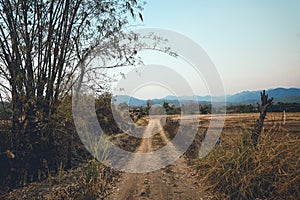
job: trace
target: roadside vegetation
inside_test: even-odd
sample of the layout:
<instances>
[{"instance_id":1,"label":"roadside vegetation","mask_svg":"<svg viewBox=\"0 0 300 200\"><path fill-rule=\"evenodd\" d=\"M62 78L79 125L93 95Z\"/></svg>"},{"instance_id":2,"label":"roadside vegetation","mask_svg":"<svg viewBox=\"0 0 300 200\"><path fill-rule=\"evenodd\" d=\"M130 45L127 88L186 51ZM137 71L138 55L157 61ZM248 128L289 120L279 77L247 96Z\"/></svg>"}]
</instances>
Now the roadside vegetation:
<instances>
[{"instance_id":1,"label":"roadside vegetation","mask_svg":"<svg viewBox=\"0 0 300 200\"><path fill-rule=\"evenodd\" d=\"M51 136L52 140L47 139L43 134L40 140L30 141L31 149L24 150L23 152L15 151L10 145L13 137L10 132L11 124L9 120L1 120L0 131L0 166L1 184L0 182L1 191L4 192L12 188L23 186L33 181L37 181L57 176L63 171L83 165L93 158L91 157L89 153L83 145L76 131L73 121L71 106L72 108L71 98L66 98L60 105L55 113L48 122L47 126L44 127L43 131L51 131ZM110 104L110 95L104 94L96 100L96 110L98 119L101 126L106 133L113 134L119 133L119 130L113 119ZM29 177L28 165L32 165L35 166L38 172L37 177ZM33 162L37 156L41 159L41 164ZM20 161L20 154L24 156Z\"/></svg>"},{"instance_id":2,"label":"roadside vegetation","mask_svg":"<svg viewBox=\"0 0 300 200\"><path fill-rule=\"evenodd\" d=\"M285 127L285 119L280 118L269 123L267 129L264 121L268 111L272 105L273 98L269 98L264 90L261 94L261 104L258 104L259 116L255 123L250 127L241 121L239 124L231 125L233 127L240 127L237 132L224 130L221 137L222 145L216 145L215 149L204 158L196 161L197 168L200 174L199 176L202 181L206 183L207 189L225 199L297 199L300 191L300 167L299 158L300 150L299 145L300 139L299 134L292 134L289 132L295 124ZM227 118L227 125L230 124L230 119Z\"/></svg>"},{"instance_id":3,"label":"roadside vegetation","mask_svg":"<svg viewBox=\"0 0 300 200\"><path fill-rule=\"evenodd\" d=\"M239 133L229 132L222 133L222 147L217 147L206 157L197 161L196 163L201 181L206 183L205 188L220 195L220 198L233 199L297 199L300 193L300 159L299 161L300 150L299 146L300 138L298 134L291 134L283 127L275 123L270 129L262 133L257 150L253 146L251 142L251 135L245 126Z\"/></svg>"},{"instance_id":4,"label":"roadside vegetation","mask_svg":"<svg viewBox=\"0 0 300 200\"><path fill-rule=\"evenodd\" d=\"M10 131L11 126L8 120L1 120L0 131L0 172L1 182L0 186L1 190L0 195L0 199L18 199L21 195L23 199L36 199L40 198L47 199L96 199L105 197L113 186L120 173L104 165L93 158L83 145L76 131L72 116L72 105L71 98L66 98L60 105L49 126L53 132L53 141L43 140L34 144L39 151L26 152L26 160L21 163L17 162L19 153L9 149ZM105 93L96 99L95 104L96 112L99 123L104 132L109 136L110 140L124 150L134 152L139 145L141 140L127 134L122 133L115 122L112 114L111 97L110 93ZM43 166L36 165L40 175L37 178L26 181L26 166L33 163L28 162L34 157L38 154L43 158ZM148 121L142 118L139 122L143 125ZM51 144L52 149L45 149ZM15 191L14 188L20 188Z\"/></svg>"}]
</instances>

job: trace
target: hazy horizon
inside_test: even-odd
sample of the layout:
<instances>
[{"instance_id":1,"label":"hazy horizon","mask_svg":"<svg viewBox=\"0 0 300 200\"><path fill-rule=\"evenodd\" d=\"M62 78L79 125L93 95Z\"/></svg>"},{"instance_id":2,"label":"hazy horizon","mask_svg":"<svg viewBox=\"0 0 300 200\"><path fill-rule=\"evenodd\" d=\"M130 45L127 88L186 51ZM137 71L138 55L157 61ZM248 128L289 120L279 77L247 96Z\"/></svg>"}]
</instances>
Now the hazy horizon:
<instances>
[{"instance_id":1,"label":"hazy horizon","mask_svg":"<svg viewBox=\"0 0 300 200\"><path fill-rule=\"evenodd\" d=\"M145 97L137 95L132 95L124 93L114 93L115 96L120 95L125 95L136 98L142 100L155 99L159 99L164 98L170 96L176 96L176 95L169 94L158 96L149 96L145 98ZM253 90L244 90L233 93L230 94L226 93L226 96L229 96L237 94L243 92L251 92L267 90L282 88L285 89L300 89L300 86L299 88L295 87L276 87L274 88L268 88ZM196 96L203 96L201 97L207 96L211 96L208 94L204 95L192 94L190 95L177 95L177 96L182 97L186 97L195 95Z\"/></svg>"}]
</instances>

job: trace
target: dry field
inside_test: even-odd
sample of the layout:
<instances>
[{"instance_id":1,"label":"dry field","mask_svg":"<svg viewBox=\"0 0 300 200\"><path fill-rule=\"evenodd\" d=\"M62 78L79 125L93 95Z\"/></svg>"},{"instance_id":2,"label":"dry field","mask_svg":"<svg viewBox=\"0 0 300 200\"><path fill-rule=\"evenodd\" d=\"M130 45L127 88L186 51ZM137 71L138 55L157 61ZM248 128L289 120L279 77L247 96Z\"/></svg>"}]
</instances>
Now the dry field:
<instances>
[{"instance_id":1,"label":"dry field","mask_svg":"<svg viewBox=\"0 0 300 200\"><path fill-rule=\"evenodd\" d=\"M62 179L63 184L51 185L48 180L38 184L32 184L26 187L14 190L3 198L8 199L17 199L23 196L48 199L62 199L80 199L91 199L89 193L101 199L198 199L298 199L300 189L300 162L299 158L300 152L300 113L286 113L285 117L282 113L268 113L261 136L258 150L252 149L250 137L251 132L259 113L249 114L227 114L221 137L222 145L216 145L212 151L203 159L199 159L197 155L201 141L201 137L207 129L212 115L199 115L200 123L195 123L194 116L184 116L182 121L185 125L192 124L198 126L198 135L188 151L174 163L162 169L153 172L138 174L124 173L120 176L111 169L107 169L99 163L94 165L109 171L107 180L103 178L97 168L78 169L80 173L64 172ZM112 138L117 145L129 151L151 152L163 147L176 133L177 127L176 120L180 116L172 116L165 124L161 123L152 124L154 133L152 138L138 140L134 140L122 134ZM81 180L91 170L95 177L86 181L76 181L76 187L69 177L73 180ZM146 126L149 122L148 118L137 122L142 126ZM102 187L101 193L97 188Z\"/></svg>"},{"instance_id":2,"label":"dry field","mask_svg":"<svg viewBox=\"0 0 300 200\"><path fill-rule=\"evenodd\" d=\"M300 113L286 113L285 116L281 113L268 113L265 122L259 141L258 149L254 149L251 143L251 131L259 114L233 114L227 115L224 128L221 135L222 143L222 147L217 147L206 157L197 161L193 165L198 168L199 180L206 183L205 187L210 191L218 195L218 198L227 199L297 199L300 194L300 131ZM207 126L208 122L207 117L204 117Z\"/></svg>"}]
</instances>

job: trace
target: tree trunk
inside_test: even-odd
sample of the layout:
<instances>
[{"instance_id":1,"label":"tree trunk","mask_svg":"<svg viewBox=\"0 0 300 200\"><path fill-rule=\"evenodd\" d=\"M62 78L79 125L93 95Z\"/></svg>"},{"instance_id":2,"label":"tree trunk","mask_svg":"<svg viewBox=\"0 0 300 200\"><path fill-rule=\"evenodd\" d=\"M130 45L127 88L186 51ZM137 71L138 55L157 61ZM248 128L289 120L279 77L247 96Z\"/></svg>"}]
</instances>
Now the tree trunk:
<instances>
[{"instance_id":1,"label":"tree trunk","mask_svg":"<svg viewBox=\"0 0 300 200\"><path fill-rule=\"evenodd\" d=\"M255 128L253 129L251 137L254 148L257 149L258 141L259 141L259 137L261 133L264 122L264 120L266 116L268 107L270 107L272 104L273 98L269 99L268 97L269 96L265 94L265 90L263 90L263 92L261 94L261 104L258 104L260 113L260 117L259 118L256 122Z\"/></svg>"}]
</instances>

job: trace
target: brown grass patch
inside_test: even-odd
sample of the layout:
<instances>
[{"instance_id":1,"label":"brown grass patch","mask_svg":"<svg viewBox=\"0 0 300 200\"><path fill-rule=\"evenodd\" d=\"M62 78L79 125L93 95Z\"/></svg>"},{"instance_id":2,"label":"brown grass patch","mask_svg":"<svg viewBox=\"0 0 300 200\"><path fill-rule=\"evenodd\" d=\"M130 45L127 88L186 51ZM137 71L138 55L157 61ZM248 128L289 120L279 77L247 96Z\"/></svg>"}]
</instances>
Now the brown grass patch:
<instances>
[{"instance_id":1,"label":"brown grass patch","mask_svg":"<svg viewBox=\"0 0 300 200\"><path fill-rule=\"evenodd\" d=\"M222 134L222 147L217 147L205 158L197 161L197 167L200 175L200 179L206 184L207 189L217 194L222 198L229 199L297 199L300 193L300 161L299 157L300 153L300 145L299 125L300 117L299 113L287 113L287 121L284 127L282 123L281 113L269 113L266 121L264 130L260 138L259 147L257 151L252 147L250 136L252 125L256 119L254 114L230 115L226 120L225 127Z\"/></svg>"}]
</instances>

